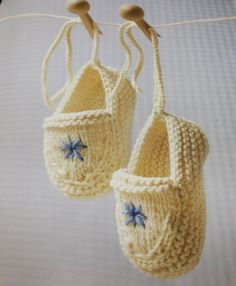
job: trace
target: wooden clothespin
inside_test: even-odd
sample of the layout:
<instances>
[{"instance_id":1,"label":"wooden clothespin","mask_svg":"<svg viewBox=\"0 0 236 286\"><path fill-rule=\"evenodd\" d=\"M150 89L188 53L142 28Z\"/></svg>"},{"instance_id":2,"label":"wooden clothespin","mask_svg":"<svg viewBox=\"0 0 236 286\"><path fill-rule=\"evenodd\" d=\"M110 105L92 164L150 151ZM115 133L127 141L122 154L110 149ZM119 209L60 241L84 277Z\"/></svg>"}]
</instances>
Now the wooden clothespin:
<instances>
[{"instance_id":1,"label":"wooden clothespin","mask_svg":"<svg viewBox=\"0 0 236 286\"><path fill-rule=\"evenodd\" d=\"M90 9L90 5L88 1L84 0L67 0L66 5L67 10L70 12L78 15L92 38L93 38L94 34L94 23L95 23L92 18L88 13L88 12ZM102 34L100 30L99 29L99 33Z\"/></svg>"},{"instance_id":2,"label":"wooden clothespin","mask_svg":"<svg viewBox=\"0 0 236 286\"><path fill-rule=\"evenodd\" d=\"M151 40L151 34L150 30L151 26L143 19L144 15L144 12L142 8L134 4L124 4L126 5L122 5L120 9L120 15L125 19L129 21L134 21L138 27L139 27L149 40ZM156 32L159 37L161 36Z\"/></svg>"}]
</instances>

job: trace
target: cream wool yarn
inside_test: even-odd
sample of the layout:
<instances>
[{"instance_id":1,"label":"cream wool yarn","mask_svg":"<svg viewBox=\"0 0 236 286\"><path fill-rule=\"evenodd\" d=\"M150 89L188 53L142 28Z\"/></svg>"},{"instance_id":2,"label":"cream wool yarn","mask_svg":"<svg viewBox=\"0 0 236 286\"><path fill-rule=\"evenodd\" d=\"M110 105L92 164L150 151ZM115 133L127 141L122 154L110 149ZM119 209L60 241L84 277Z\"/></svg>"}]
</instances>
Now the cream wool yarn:
<instances>
[{"instance_id":1,"label":"cream wool yarn","mask_svg":"<svg viewBox=\"0 0 236 286\"><path fill-rule=\"evenodd\" d=\"M203 189L203 183L202 168L208 152L208 143L206 137L199 127L194 123L177 117L164 111L164 94L158 47L158 40L154 31L152 31L152 40L154 51L156 78L153 110L138 138L127 168L116 171L113 175L111 183L115 191L116 199L116 215L119 238L122 250L134 266L147 274L163 278L173 278L181 275L191 270L198 263L204 242L205 232L205 199Z\"/></svg>"},{"instance_id":2,"label":"cream wool yarn","mask_svg":"<svg viewBox=\"0 0 236 286\"><path fill-rule=\"evenodd\" d=\"M99 34L97 26L95 26L92 60L86 65L74 76L72 70L71 30L77 22L73 20L66 23L62 28L58 36L44 59L42 76L44 101L47 106L54 110L53 114L44 120L44 157L48 175L57 188L72 198L91 198L105 193L110 190L109 181L114 171L127 164L130 150L130 133L137 90L135 83L142 66L143 60L142 51L131 33L132 24L128 23L120 27L119 38L126 52L126 59L123 69L119 72L100 64L98 57L98 42ZM64 35L66 36L67 54L67 68L68 80L64 87L55 95L50 98L48 92L48 78L47 74L49 59ZM131 51L124 40L125 33L138 52L138 62L131 81L126 77L131 64ZM57 99L61 99L57 107L52 103Z\"/></svg>"}]
</instances>

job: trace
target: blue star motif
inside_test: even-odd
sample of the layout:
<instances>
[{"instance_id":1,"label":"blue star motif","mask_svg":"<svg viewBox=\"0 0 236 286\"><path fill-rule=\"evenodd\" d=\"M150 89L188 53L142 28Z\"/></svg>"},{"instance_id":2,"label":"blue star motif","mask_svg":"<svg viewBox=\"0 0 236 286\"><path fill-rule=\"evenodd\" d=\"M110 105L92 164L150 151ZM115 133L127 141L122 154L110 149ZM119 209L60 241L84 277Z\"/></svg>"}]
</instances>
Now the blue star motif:
<instances>
[{"instance_id":1,"label":"blue star motif","mask_svg":"<svg viewBox=\"0 0 236 286\"><path fill-rule=\"evenodd\" d=\"M141 212L141 206L140 204L137 208L131 201L130 204L126 203L124 205L124 212L123 212L128 218L126 221L126 225L133 223L136 228L136 225L141 225L144 229L145 227L145 225L144 220L148 218Z\"/></svg>"},{"instance_id":2,"label":"blue star motif","mask_svg":"<svg viewBox=\"0 0 236 286\"><path fill-rule=\"evenodd\" d=\"M64 157L67 158L71 157L72 160L74 160L74 158L77 158L81 160L82 161L84 161L84 159L80 153L81 150L87 148L87 146L83 144L81 139L80 138L77 140L73 142L70 137L68 137L69 141L69 143L63 143L63 146L60 148L65 152L66 152Z\"/></svg>"}]
</instances>

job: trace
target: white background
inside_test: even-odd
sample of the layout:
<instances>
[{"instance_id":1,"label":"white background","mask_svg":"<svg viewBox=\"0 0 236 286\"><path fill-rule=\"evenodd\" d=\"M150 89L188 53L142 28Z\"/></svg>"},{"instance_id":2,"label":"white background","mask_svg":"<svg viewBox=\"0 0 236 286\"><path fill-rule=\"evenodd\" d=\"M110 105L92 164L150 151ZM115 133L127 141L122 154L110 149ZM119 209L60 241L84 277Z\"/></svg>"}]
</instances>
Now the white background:
<instances>
[{"instance_id":1,"label":"white background","mask_svg":"<svg viewBox=\"0 0 236 286\"><path fill-rule=\"evenodd\" d=\"M236 21L172 27L158 29L161 36L161 55L167 100L167 110L181 116L198 122L208 135L210 146L210 153L205 169L205 187L208 209L207 237L203 254L200 263L195 270L182 278L171 281L150 278L134 269L121 252L116 232L114 213L115 202L113 194L95 200L85 201L74 201L65 197L55 189L47 178L42 155L42 124L44 117L50 113L44 108L41 94L40 77L41 63L44 55L64 21L60 20L40 18L28 18L5 22L0 24L0 181L0 286L76 286L139 286L143 285L234 286L236 279L236 206L236 119L235 115L236 97ZM182 20L236 15L236 2L228 0L135 0L145 11L147 20L153 24L167 23ZM133 131L133 144L151 109L153 84L153 66L150 42L139 31L136 35L145 51L145 65L138 84L144 91L138 98ZM69 15L64 8L64 1L40 0L3 0L0 10L0 17L22 13L36 12ZM101 41L101 61L113 67L121 68L124 58L122 50L117 40L117 31L115 27L101 27L103 34ZM91 13L97 21L122 23L118 10L125 1L91 0ZM84 28L81 26L74 29L74 57L76 70L90 58L91 40ZM64 50L62 45L50 65L50 88L53 92L65 82L64 61Z\"/></svg>"}]
</instances>

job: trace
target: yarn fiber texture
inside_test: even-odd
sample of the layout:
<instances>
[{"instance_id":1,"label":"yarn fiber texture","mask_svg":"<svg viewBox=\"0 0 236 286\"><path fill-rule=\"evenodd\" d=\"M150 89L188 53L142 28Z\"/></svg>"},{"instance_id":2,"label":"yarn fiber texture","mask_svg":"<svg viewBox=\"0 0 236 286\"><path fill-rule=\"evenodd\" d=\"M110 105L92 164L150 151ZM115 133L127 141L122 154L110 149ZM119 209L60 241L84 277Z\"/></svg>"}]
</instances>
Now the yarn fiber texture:
<instances>
[{"instance_id":1,"label":"yarn fiber texture","mask_svg":"<svg viewBox=\"0 0 236 286\"><path fill-rule=\"evenodd\" d=\"M155 60L155 70L157 74L153 110L145 124L136 142L127 168L116 171L112 176L111 184L115 192L116 202L116 217L118 233L121 247L123 252L135 267L149 275L164 278L175 278L193 269L200 259L205 237L206 213L205 196L203 190L203 165L208 153L208 142L206 136L197 124L177 117L164 111L164 98L162 76L160 68L158 42L154 32L152 36ZM127 211L127 203L132 206ZM127 220L127 213L132 215Z\"/></svg>"},{"instance_id":2,"label":"yarn fiber texture","mask_svg":"<svg viewBox=\"0 0 236 286\"><path fill-rule=\"evenodd\" d=\"M114 171L126 165L130 154L130 132L136 98L136 86L127 77L126 73L130 63L130 53L122 71L118 72L113 69L100 64L99 60L96 58L98 42L95 42L93 54L96 57L86 65L73 77L72 81L68 84L62 99L51 116L47 117L44 122L44 155L48 176L60 191L73 198L90 198L104 194L110 190L109 181ZM68 143L72 145L79 139L85 147L81 149L79 155L72 150ZM63 148L63 144L75 156L65 155ZM69 38L68 31L67 27L67 39ZM129 53L130 51L126 46L125 48ZM126 24L125 28L129 28ZM122 29L121 33L125 33ZM96 37L98 37L98 31Z\"/></svg>"}]
</instances>

